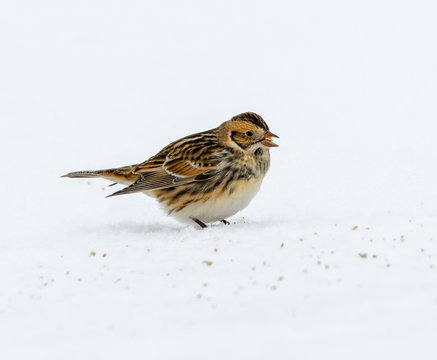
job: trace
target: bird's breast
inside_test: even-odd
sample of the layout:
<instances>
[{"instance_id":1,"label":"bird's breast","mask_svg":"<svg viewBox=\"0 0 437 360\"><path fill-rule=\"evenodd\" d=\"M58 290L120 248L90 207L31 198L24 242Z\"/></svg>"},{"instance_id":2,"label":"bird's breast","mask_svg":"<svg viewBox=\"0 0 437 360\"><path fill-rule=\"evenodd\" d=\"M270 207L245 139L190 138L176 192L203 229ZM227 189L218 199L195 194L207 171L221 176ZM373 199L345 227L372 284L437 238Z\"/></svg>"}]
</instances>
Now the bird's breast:
<instances>
[{"instance_id":1,"label":"bird's breast","mask_svg":"<svg viewBox=\"0 0 437 360\"><path fill-rule=\"evenodd\" d=\"M268 168L269 159L256 159L252 158L245 161L238 161L222 163L222 165L215 175L204 181L193 182L172 188L162 189L154 191L154 194L166 211L180 220L191 222L190 218L196 218L206 223L221 220L233 215L246 207L258 192L265 174Z\"/></svg>"},{"instance_id":2,"label":"bird's breast","mask_svg":"<svg viewBox=\"0 0 437 360\"><path fill-rule=\"evenodd\" d=\"M212 192L201 194L201 196L186 196L173 202L167 203L167 207L170 213L178 219L184 221L190 221L191 218L196 218L206 223L222 220L232 216L247 206L259 190L262 182L262 178L247 180L236 180L227 186L229 187L217 186Z\"/></svg>"}]
</instances>

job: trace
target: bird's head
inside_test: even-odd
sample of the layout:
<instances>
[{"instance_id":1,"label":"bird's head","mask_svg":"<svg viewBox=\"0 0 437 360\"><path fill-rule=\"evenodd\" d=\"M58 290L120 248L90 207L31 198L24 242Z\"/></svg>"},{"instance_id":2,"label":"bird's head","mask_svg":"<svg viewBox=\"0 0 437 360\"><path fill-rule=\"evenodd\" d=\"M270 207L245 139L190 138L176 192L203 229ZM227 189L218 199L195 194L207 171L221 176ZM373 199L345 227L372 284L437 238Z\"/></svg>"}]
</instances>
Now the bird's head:
<instances>
[{"instance_id":1,"label":"bird's head","mask_svg":"<svg viewBox=\"0 0 437 360\"><path fill-rule=\"evenodd\" d=\"M219 128L220 137L224 144L231 147L253 152L260 147L276 147L279 146L272 141L273 137L279 138L276 135L269 131L269 127L262 118L262 117L252 112L247 112L235 116L230 120L222 124Z\"/></svg>"}]
</instances>

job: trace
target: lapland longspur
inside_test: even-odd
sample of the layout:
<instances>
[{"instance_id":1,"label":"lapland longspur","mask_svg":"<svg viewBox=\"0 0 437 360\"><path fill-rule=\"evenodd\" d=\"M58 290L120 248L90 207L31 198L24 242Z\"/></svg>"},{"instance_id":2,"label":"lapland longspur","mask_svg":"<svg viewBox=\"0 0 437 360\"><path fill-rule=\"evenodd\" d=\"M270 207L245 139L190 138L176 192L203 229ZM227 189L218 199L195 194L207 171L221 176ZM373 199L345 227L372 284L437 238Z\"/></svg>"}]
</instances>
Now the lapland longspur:
<instances>
[{"instance_id":1,"label":"lapland longspur","mask_svg":"<svg viewBox=\"0 0 437 360\"><path fill-rule=\"evenodd\" d=\"M278 136L273 134L261 116L251 112L247 112L236 116L214 129L190 135L174 142L162 149L159 153L142 163L118 168L93 171L80 171L67 174L63 177L78 178L100 177L129 186L108 196L112 196L141 192L156 198L167 212L183 222L194 222L204 229L207 223L218 221L228 224L226 219L246 207L258 191L270 164L269 148L278 146L271 139Z\"/></svg>"}]
</instances>

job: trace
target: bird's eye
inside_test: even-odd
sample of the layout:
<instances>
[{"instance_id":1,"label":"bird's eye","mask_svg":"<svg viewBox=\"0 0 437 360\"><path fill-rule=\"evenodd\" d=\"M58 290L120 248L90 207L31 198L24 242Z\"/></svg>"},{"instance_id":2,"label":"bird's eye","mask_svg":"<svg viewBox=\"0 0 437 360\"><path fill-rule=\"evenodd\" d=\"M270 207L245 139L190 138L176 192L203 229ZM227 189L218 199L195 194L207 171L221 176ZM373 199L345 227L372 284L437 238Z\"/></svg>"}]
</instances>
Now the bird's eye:
<instances>
[{"instance_id":1,"label":"bird's eye","mask_svg":"<svg viewBox=\"0 0 437 360\"><path fill-rule=\"evenodd\" d=\"M248 130L245 134L249 137L253 136L253 132L249 131Z\"/></svg>"}]
</instances>

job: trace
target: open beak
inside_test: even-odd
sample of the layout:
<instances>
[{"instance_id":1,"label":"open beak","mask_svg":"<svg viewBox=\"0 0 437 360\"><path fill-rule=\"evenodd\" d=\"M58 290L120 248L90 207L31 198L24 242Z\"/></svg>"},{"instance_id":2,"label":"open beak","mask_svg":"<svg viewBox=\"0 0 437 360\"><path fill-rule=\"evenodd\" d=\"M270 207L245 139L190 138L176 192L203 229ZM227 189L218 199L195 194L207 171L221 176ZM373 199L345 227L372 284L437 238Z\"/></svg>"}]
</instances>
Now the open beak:
<instances>
[{"instance_id":1,"label":"open beak","mask_svg":"<svg viewBox=\"0 0 437 360\"><path fill-rule=\"evenodd\" d=\"M279 138L278 136L274 134L269 131L268 130L264 136L265 137L261 140L261 144L262 144L268 147L278 147L278 145L272 142L272 138L275 137L275 138Z\"/></svg>"}]
</instances>

